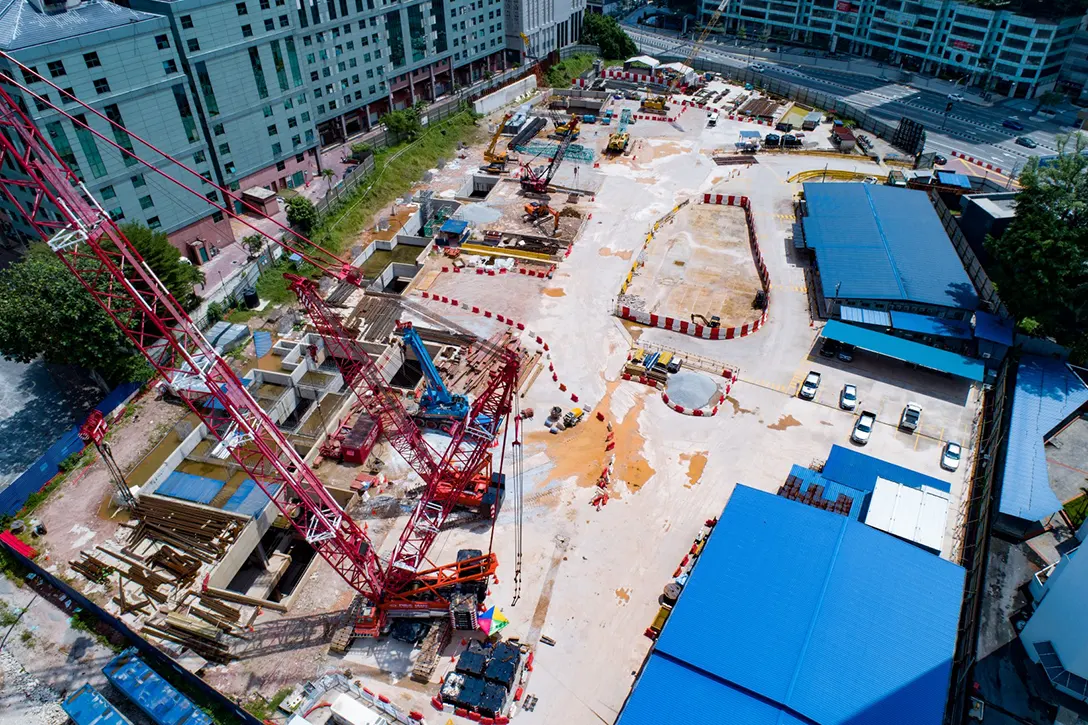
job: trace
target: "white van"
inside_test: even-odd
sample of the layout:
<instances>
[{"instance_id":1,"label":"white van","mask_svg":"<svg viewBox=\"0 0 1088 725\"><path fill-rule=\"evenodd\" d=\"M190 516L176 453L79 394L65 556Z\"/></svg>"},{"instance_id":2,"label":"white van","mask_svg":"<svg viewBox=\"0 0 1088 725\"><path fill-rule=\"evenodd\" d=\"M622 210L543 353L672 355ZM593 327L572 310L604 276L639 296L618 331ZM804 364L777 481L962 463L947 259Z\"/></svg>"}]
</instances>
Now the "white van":
<instances>
[{"instance_id":1,"label":"white van","mask_svg":"<svg viewBox=\"0 0 1088 725\"><path fill-rule=\"evenodd\" d=\"M720 114L717 112L711 112L708 117L707 125L711 127L716 126L716 124L719 119Z\"/></svg>"}]
</instances>

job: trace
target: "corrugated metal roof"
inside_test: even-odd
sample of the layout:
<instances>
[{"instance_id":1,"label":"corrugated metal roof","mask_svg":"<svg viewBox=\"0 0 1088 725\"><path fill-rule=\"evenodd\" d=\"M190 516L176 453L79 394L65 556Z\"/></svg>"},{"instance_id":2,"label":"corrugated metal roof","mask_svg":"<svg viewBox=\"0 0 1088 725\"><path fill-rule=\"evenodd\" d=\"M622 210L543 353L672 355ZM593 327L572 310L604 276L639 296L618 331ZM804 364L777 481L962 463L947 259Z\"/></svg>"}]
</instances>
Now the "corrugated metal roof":
<instances>
[{"instance_id":1,"label":"corrugated metal roof","mask_svg":"<svg viewBox=\"0 0 1088 725\"><path fill-rule=\"evenodd\" d=\"M863 324L881 327L891 327L892 323L890 313L886 311L862 308L844 305L840 305L839 310L841 319L844 321L859 324Z\"/></svg>"},{"instance_id":2,"label":"corrugated metal roof","mask_svg":"<svg viewBox=\"0 0 1088 725\"><path fill-rule=\"evenodd\" d=\"M39 11L26 0L0 0L0 49L12 51L110 29L149 20L162 19L162 16L138 11L101 0L86 0L78 6L63 13L47 15Z\"/></svg>"},{"instance_id":3,"label":"corrugated metal roof","mask_svg":"<svg viewBox=\"0 0 1088 725\"><path fill-rule=\"evenodd\" d=\"M915 488L927 486L946 493L951 491L950 483L859 452L853 449L837 445L833 445L822 471L824 477L862 491L873 491L878 478L894 481Z\"/></svg>"},{"instance_id":4,"label":"corrugated metal roof","mask_svg":"<svg viewBox=\"0 0 1088 725\"><path fill-rule=\"evenodd\" d=\"M1013 320L1000 317L996 315L980 310L975 313L974 332L976 338L989 341L1009 347L1013 345L1014 335L1014 324Z\"/></svg>"},{"instance_id":5,"label":"corrugated metal roof","mask_svg":"<svg viewBox=\"0 0 1088 725\"><path fill-rule=\"evenodd\" d=\"M935 371L944 372L978 382L983 382L985 374L985 367L981 361L909 340L851 325L832 319L821 330L821 336L854 345L859 348L877 353L891 358L913 363Z\"/></svg>"},{"instance_id":6,"label":"corrugated metal roof","mask_svg":"<svg viewBox=\"0 0 1088 725\"><path fill-rule=\"evenodd\" d=\"M75 725L132 725L130 721L118 712L111 703L89 684L85 684L62 703L62 708Z\"/></svg>"},{"instance_id":7,"label":"corrugated metal roof","mask_svg":"<svg viewBox=\"0 0 1088 725\"><path fill-rule=\"evenodd\" d=\"M236 491L222 507L222 510L252 516L257 516L270 503L270 499L258 485L251 479L247 479L241 483ZM279 486L274 486L274 493L279 490Z\"/></svg>"},{"instance_id":8,"label":"corrugated metal roof","mask_svg":"<svg viewBox=\"0 0 1088 725\"><path fill-rule=\"evenodd\" d=\"M808 211L803 221L807 245L815 250L825 297L847 299L894 299L955 308L973 310L978 306L978 297L925 192L888 186L856 183L805 183L804 190Z\"/></svg>"},{"instance_id":9,"label":"corrugated metal roof","mask_svg":"<svg viewBox=\"0 0 1088 725\"><path fill-rule=\"evenodd\" d=\"M937 170L936 175L939 183L950 186L955 186L967 189L971 189L970 179L965 175L954 172Z\"/></svg>"},{"instance_id":10,"label":"corrugated metal roof","mask_svg":"<svg viewBox=\"0 0 1088 725\"><path fill-rule=\"evenodd\" d=\"M115 687L138 706L158 725L211 725L212 721L208 715L194 706L190 700L176 690L137 656L136 648L129 648L119 654L102 668L103 673Z\"/></svg>"},{"instance_id":11,"label":"corrugated metal roof","mask_svg":"<svg viewBox=\"0 0 1088 725\"><path fill-rule=\"evenodd\" d=\"M949 494L926 486L915 488L879 477L870 499L864 523L873 527L917 544L938 553L942 550L949 504Z\"/></svg>"},{"instance_id":12,"label":"corrugated metal roof","mask_svg":"<svg viewBox=\"0 0 1088 725\"><path fill-rule=\"evenodd\" d=\"M1061 503L1050 487L1043 438L1064 420L1073 414L1088 401L1088 388L1064 362L1036 356L1024 356L1018 367L1003 475L999 511L1004 514L1029 521L1039 521L1061 509Z\"/></svg>"},{"instance_id":13,"label":"corrugated metal roof","mask_svg":"<svg viewBox=\"0 0 1088 725\"><path fill-rule=\"evenodd\" d=\"M752 725L776 723L936 725L943 719L964 579L964 569L856 521L750 488L737 485L616 725L645 725L668 720Z\"/></svg>"},{"instance_id":14,"label":"corrugated metal roof","mask_svg":"<svg viewBox=\"0 0 1088 725\"><path fill-rule=\"evenodd\" d=\"M800 465L794 464L791 469L790 476L800 479L806 487L814 485L824 486L823 498L834 502L840 494L845 495L852 500L851 508L847 515L853 519L858 519L865 506L868 492L851 487L829 479L818 472Z\"/></svg>"},{"instance_id":15,"label":"corrugated metal roof","mask_svg":"<svg viewBox=\"0 0 1088 725\"><path fill-rule=\"evenodd\" d=\"M971 340L974 336L970 324L964 321L949 319L906 312L892 311L890 315L891 319L891 327L898 330L925 335Z\"/></svg>"}]
</instances>

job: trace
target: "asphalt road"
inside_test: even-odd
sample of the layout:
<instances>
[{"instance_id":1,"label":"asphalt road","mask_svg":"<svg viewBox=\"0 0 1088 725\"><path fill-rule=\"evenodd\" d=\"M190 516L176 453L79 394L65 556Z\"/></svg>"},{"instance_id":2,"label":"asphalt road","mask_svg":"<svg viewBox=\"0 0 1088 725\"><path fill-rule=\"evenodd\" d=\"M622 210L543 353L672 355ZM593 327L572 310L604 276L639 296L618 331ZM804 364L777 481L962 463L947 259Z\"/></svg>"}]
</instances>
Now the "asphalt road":
<instances>
[{"instance_id":1,"label":"asphalt road","mask_svg":"<svg viewBox=\"0 0 1088 725\"><path fill-rule=\"evenodd\" d=\"M981 105L967 100L956 103L946 117L947 95L901 84L892 79L818 67L815 58L812 65L798 62L795 54L786 61L750 57L745 49L708 42L700 51L700 57L736 67L747 67L755 60L767 67L763 75L841 97L849 103L882 120L896 122L904 116L924 124L927 132L927 149L947 155L956 150L991 163L1007 171L1017 171L1032 155L1048 155L1056 152L1056 136L1071 129L1032 116L1035 106L1033 101L1004 101L993 106ZM693 42L628 26L627 31L645 53L689 53ZM1002 127L1003 120L1016 117L1025 127L1022 132ZM1028 136L1039 145L1030 150L1014 142L1019 136ZM889 76L896 70L888 69Z\"/></svg>"}]
</instances>

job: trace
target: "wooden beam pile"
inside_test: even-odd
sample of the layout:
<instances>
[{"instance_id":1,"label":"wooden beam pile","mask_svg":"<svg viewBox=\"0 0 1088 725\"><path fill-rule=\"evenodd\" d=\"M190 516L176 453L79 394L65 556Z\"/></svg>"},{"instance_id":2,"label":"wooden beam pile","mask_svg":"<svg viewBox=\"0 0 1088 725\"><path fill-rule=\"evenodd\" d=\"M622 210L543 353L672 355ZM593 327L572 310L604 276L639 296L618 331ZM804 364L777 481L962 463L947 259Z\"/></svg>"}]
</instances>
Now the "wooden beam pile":
<instances>
[{"instance_id":1,"label":"wooden beam pile","mask_svg":"<svg viewBox=\"0 0 1088 725\"><path fill-rule=\"evenodd\" d=\"M451 391L465 394L472 398L486 387L495 365L493 348L505 348L517 344L517 337L509 331L503 331L491 336L485 345L475 345L467 349L456 362L437 360L436 363ZM518 386L519 391L532 374L540 358L540 353L530 353L519 347L521 358Z\"/></svg>"},{"instance_id":2,"label":"wooden beam pile","mask_svg":"<svg viewBox=\"0 0 1088 725\"><path fill-rule=\"evenodd\" d=\"M122 578L140 586L144 595L160 604L166 603L169 595L159 590L163 585L176 586L176 582L154 571L146 564L101 547L97 547L99 551L121 562L124 566L112 566L86 551L80 551L82 559L70 562L71 567L92 581L101 584L107 583L109 573L116 572Z\"/></svg>"},{"instance_id":3,"label":"wooden beam pile","mask_svg":"<svg viewBox=\"0 0 1088 725\"><path fill-rule=\"evenodd\" d=\"M238 514L207 508L202 508L153 496L142 496L133 512L139 522L129 538L132 545L146 538L158 540L187 555L207 563L213 563L225 554L245 525L247 517Z\"/></svg>"},{"instance_id":4,"label":"wooden beam pile","mask_svg":"<svg viewBox=\"0 0 1088 725\"><path fill-rule=\"evenodd\" d=\"M236 658L232 655L228 644L222 640L222 629L217 625L199 618L176 612L170 612L165 617L153 623L146 623L140 631L147 636L185 646L207 660L222 663L226 663Z\"/></svg>"}]
</instances>

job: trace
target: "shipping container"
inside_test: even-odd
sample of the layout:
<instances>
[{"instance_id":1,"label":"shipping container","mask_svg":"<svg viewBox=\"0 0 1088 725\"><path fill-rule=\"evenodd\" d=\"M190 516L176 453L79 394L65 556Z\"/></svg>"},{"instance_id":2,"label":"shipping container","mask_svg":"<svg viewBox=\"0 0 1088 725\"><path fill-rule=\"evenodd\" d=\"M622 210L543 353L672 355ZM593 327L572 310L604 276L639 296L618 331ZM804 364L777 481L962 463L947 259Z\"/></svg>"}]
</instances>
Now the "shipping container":
<instances>
[{"instance_id":1,"label":"shipping container","mask_svg":"<svg viewBox=\"0 0 1088 725\"><path fill-rule=\"evenodd\" d=\"M134 703L157 725L211 725L212 719L192 702L174 688L137 656L137 651L134 647L125 650L109 662L102 670L111 683L116 688Z\"/></svg>"},{"instance_id":2,"label":"shipping container","mask_svg":"<svg viewBox=\"0 0 1088 725\"><path fill-rule=\"evenodd\" d=\"M117 711L115 707L90 684L86 684L62 703L62 708L75 725L132 725L131 721L126 718Z\"/></svg>"}]
</instances>

